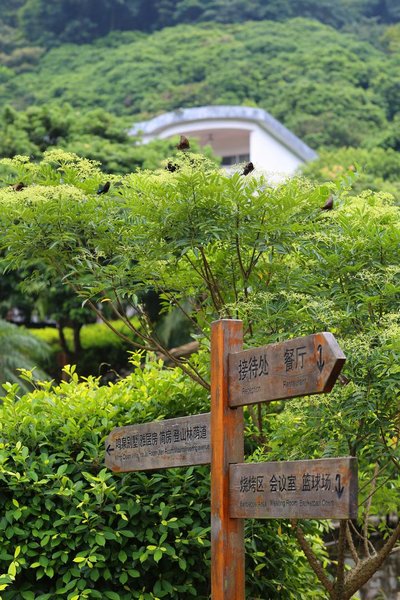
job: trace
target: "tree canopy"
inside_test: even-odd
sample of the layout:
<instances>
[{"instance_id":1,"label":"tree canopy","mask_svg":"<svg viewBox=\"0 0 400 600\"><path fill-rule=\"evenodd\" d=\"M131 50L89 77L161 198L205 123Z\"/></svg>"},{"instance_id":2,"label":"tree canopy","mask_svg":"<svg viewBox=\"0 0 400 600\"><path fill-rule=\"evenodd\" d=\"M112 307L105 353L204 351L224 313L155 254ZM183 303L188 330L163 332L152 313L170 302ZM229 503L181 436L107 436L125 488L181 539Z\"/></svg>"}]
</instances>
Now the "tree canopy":
<instances>
[{"instance_id":1,"label":"tree canopy","mask_svg":"<svg viewBox=\"0 0 400 600\"><path fill-rule=\"evenodd\" d=\"M60 142L65 145L65 129L69 128L68 149L83 152L89 135L94 136L100 120L104 121L102 143L107 146L112 142L121 141L121 134L116 132L117 120L101 111L130 116L129 122L183 106L195 106L207 104L243 104L260 106L268 111L313 148L352 146L399 148L399 114L400 64L397 52L392 53L357 38L356 34L340 32L318 22L304 19L294 19L280 23L268 21L229 25L211 24L194 26L182 25L149 34L128 32L103 38L94 44L81 46L65 44L46 53L32 71L16 74L11 66L4 66L0 100L26 112L13 121L20 131L19 148L26 144L25 154L31 152L32 143L37 144L36 121L44 129L48 120L48 136L60 136ZM7 112L0 119L11 134L3 136L12 149L15 129L9 121L14 118ZM75 118L71 110L63 108L68 102L77 113ZM26 128L33 130L27 139ZM105 164L108 152L103 152Z\"/></svg>"},{"instance_id":2,"label":"tree canopy","mask_svg":"<svg viewBox=\"0 0 400 600\"><path fill-rule=\"evenodd\" d=\"M270 20L281 21L300 16L316 19L333 27L342 27L357 23L363 19L374 19L381 23L392 23L399 19L400 11L396 0L336 0L335 4L327 0L252 0L244 5L238 0L163 0L86 0L79 2L72 0L61 0L51 3L41 0L3 0L0 4L0 13L5 23L18 28L28 40L35 44L51 45L68 42L79 43L87 43L98 37L102 37L113 31L135 30L150 31L183 23L191 24L205 22L236 23L251 20Z\"/></svg>"},{"instance_id":3,"label":"tree canopy","mask_svg":"<svg viewBox=\"0 0 400 600\"><path fill-rule=\"evenodd\" d=\"M398 509L399 441L398 401L400 389L399 366L399 209L389 194L368 192L355 195L349 186L356 175L351 169L334 182L321 184L297 178L274 188L261 178L220 172L204 156L187 153L177 155L175 172L164 169L110 177L110 191L99 196L96 192L104 177L96 164L59 150L48 152L39 165L20 157L2 160L4 186L0 191L0 225L4 269L32 268L46 266L46 276L62 282L99 316L105 316L100 307L104 304L136 334L131 346L166 352L140 299L143 292L152 289L161 296L164 312L180 311L203 352L190 360L175 358L175 363L201 387L209 389L208 355L210 321L220 317L235 317L244 320L246 346L264 344L319 331L332 331L348 358L342 378L328 398L305 399L263 409L276 415L265 420L249 411L256 433L258 458L310 458L348 455L358 457L360 472L360 506L358 535L368 541L371 515ZM376 555L369 552L370 542L365 540L364 550L349 546L359 567L347 576L346 596L337 596L339 583L325 586L330 598L349 597L359 586L361 571L365 581L390 550L400 535L400 526L393 531L387 530L388 542ZM130 304L135 308L139 322L133 325L124 313ZM26 181L26 188L16 192L10 184L17 180ZM321 210L329 197L333 202L332 210Z\"/></svg>"}]
</instances>

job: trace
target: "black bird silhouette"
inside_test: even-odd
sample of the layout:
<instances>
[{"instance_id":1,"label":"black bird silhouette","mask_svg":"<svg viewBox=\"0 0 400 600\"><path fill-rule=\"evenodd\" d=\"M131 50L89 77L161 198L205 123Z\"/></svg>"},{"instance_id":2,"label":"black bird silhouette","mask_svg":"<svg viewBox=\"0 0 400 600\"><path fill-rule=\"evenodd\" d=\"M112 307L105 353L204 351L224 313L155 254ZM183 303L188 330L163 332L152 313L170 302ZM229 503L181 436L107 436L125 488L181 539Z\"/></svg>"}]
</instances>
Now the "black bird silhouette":
<instances>
[{"instance_id":1,"label":"black bird silhouette","mask_svg":"<svg viewBox=\"0 0 400 600\"><path fill-rule=\"evenodd\" d=\"M178 166L174 163L170 161L169 160L165 168L167 170L170 172L175 172L178 168Z\"/></svg>"},{"instance_id":2,"label":"black bird silhouette","mask_svg":"<svg viewBox=\"0 0 400 600\"><path fill-rule=\"evenodd\" d=\"M110 181L107 181L104 185L100 185L97 191L97 193L98 195L107 193L110 187Z\"/></svg>"},{"instance_id":3,"label":"black bird silhouette","mask_svg":"<svg viewBox=\"0 0 400 600\"><path fill-rule=\"evenodd\" d=\"M19 182L12 186L14 191L20 191L24 188L26 187L24 183L23 182Z\"/></svg>"},{"instance_id":4,"label":"black bird silhouette","mask_svg":"<svg viewBox=\"0 0 400 600\"><path fill-rule=\"evenodd\" d=\"M332 210L333 208L333 196L329 196L326 202L322 208L321 206L321 210Z\"/></svg>"},{"instance_id":5,"label":"black bird silhouette","mask_svg":"<svg viewBox=\"0 0 400 600\"><path fill-rule=\"evenodd\" d=\"M254 170L254 166L252 162L248 162L244 167L242 173L243 176L246 176Z\"/></svg>"},{"instance_id":6,"label":"black bird silhouette","mask_svg":"<svg viewBox=\"0 0 400 600\"><path fill-rule=\"evenodd\" d=\"M190 149L190 145L189 141L187 137L183 135L180 136L180 141L176 147L178 150L182 150L182 151Z\"/></svg>"}]
</instances>

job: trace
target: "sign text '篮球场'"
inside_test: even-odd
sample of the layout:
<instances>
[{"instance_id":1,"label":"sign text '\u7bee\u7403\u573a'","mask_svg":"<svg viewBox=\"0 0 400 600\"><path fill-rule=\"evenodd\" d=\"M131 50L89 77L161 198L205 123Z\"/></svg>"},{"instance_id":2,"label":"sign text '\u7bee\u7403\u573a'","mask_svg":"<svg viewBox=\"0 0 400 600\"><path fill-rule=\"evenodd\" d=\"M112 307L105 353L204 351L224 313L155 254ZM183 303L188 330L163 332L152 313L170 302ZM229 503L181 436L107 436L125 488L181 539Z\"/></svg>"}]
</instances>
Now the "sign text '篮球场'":
<instances>
[{"instance_id":1,"label":"sign text '\u7bee\u7403\u573a'","mask_svg":"<svg viewBox=\"0 0 400 600\"><path fill-rule=\"evenodd\" d=\"M344 519L357 517L357 459L350 457L296 461L288 461L234 464L230 466L230 517L235 518L295 518Z\"/></svg>"}]
</instances>

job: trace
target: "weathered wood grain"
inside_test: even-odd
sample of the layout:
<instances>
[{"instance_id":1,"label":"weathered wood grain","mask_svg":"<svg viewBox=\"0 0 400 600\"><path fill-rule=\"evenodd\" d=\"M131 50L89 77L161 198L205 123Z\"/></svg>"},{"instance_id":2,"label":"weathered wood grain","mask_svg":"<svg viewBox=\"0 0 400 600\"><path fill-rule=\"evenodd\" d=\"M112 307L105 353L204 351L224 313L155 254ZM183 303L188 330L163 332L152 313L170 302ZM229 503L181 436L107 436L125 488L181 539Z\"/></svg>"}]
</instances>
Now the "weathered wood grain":
<instances>
[{"instance_id":1,"label":"weathered wood grain","mask_svg":"<svg viewBox=\"0 0 400 600\"><path fill-rule=\"evenodd\" d=\"M345 362L345 356L334 337L331 333L326 332L293 339L278 343L229 354L229 406L241 406L266 401L270 401L326 392L331 390Z\"/></svg>"},{"instance_id":2,"label":"weathered wood grain","mask_svg":"<svg viewBox=\"0 0 400 600\"><path fill-rule=\"evenodd\" d=\"M241 350L243 335L242 322L237 320L221 320L212 323L211 336L211 426L212 448L211 473L211 580L212 600L245 600L244 541L244 525L242 520L231 518L229 511L229 464L243 461L244 451L244 429L242 408L231 409L228 404L228 353Z\"/></svg>"},{"instance_id":3,"label":"weathered wood grain","mask_svg":"<svg viewBox=\"0 0 400 600\"><path fill-rule=\"evenodd\" d=\"M251 463L230 465L230 515L236 518L302 518L335 519L357 518L357 495L358 491L357 460L351 457L296 461Z\"/></svg>"},{"instance_id":4,"label":"weathered wood grain","mask_svg":"<svg viewBox=\"0 0 400 600\"><path fill-rule=\"evenodd\" d=\"M116 428L108 436L105 443L105 462L107 467L117 472L124 472L161 469L182 466L206 464L211 463L211 433L210 412L197 415Z\"/></svg>"}]
</instances>

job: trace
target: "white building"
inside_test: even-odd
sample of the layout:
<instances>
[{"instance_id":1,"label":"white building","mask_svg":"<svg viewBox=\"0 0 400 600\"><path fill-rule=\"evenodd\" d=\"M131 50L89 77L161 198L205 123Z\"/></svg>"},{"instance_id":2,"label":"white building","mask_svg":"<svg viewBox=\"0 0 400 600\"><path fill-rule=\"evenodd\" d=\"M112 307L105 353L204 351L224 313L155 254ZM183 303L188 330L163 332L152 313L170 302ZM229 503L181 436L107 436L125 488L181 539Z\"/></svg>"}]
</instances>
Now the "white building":
<instances>
[{"instance_id":1,"label":"white building","mask_svg":"<svg viewBox=\"0 0 400 600\"><path fill-rule=\"evenodd\" d=\"M128 133L141 136L144 144L156 138L163 139L183 134L189 138L197 138L201 145L210 145L216 155L222 157L222 166L227 166L243 162L252 161L256 169L277 180L294 174L299 166L318 157L315 152L267 112L259 108L240 106L205 106L201 107L180 109L160 115L150 120L136 123Z\"/></svg>"}]
</instances>

